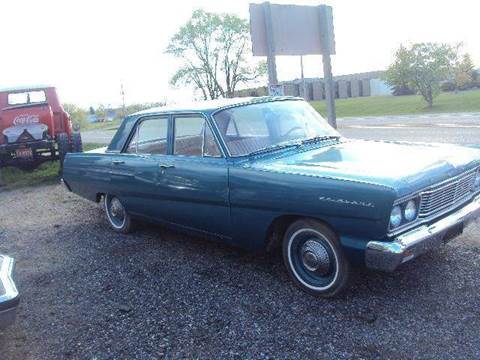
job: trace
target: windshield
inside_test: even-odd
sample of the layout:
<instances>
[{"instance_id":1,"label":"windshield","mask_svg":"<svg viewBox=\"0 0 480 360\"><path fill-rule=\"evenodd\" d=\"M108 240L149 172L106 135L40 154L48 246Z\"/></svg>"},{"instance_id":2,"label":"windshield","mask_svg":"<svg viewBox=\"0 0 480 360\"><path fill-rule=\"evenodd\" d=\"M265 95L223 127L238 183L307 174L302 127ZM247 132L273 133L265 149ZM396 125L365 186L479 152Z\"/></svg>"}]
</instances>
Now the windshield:
<instances>
[{"instance_id":1,"label":"windshield","mask_svg":"<svg viewBox=\"0 0 480 360\"><path fill-rule=\"evenodd\" d=\"M321 137L340 136L307 102L296 100L287 100L285 101L275 101L235 107L221 111L214 115L214 119L221 133L232 156L248 155L266 148L274 148L278 146L301 142L305 140Z\"/></svg>"}]
</instances>

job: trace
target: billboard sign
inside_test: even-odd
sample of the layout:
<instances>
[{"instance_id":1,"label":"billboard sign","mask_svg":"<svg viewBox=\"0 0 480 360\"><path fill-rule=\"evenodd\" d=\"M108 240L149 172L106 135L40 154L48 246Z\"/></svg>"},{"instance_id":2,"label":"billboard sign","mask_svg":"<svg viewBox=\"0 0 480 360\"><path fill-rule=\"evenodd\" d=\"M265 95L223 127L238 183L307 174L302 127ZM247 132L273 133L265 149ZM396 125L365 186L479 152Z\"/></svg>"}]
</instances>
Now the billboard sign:
<instances>
[{"instance_id":1,"label":"billboard sign","mask_svg":"<svg viewBox=\"0 0 480 360\"><path fill-rule=\"evenodd\" d=\"M262 4L250 4L250 30L254 56L269 56L269 40L274 55L303 55L318 54L327 55L335 54L335 45L333 27L333 22L332 7L323 5L316 6L284 5L264 3Z\"/></svg>"}]
</instances>

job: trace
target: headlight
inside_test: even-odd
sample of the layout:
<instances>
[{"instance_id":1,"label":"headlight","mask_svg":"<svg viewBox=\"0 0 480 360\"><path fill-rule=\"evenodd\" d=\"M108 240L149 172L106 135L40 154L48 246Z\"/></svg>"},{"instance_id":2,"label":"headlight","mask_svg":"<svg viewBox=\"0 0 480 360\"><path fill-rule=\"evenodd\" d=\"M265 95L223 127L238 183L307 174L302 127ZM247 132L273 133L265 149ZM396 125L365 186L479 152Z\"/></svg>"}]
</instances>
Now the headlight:
<instances>
[{"instance_id":1,"label":"headlight","mask_svg":"<svg viewBox=\"0 0 480 360\"><path fill-rule=\"evenodd\" d=\"M409 200L405 206L404 211L404 216L406 221L411 221L415 219L417 212L416 204L414 200Z\"/></svg>"},{"instance_id":2,"label":"headlight","mask_svg":"<svg viewBox=\"0 0 480 360\"><path fill-rule=\"evenodd\" d=\"M389 229L392 230L398 227L414 221L417 217L418 213L418 208L420 200L418 196L413 198L408 199L402 202L397 202L394 206L391 212L389 222Z\"/></svg>"},{"instance_id":3,"label":"headlight","mask_svg":"<svg viewBox=\"0 0 480 360\"><path fill-rule=\"evenodd\" d=\"M476 174L475 180L474 183L474 187L477 188L475 189L480 188L480 170L478 170Z\"/></svg>"},{"instance_id":4,"label":"headlight","mask_svg":"<svg viewBox=\"0 0 480 360\"><path fill-rule=\"evenodd\" d=\"M402 212L401 207L397 205L392 210L390 217L390 226L392 229L397 227L401 224L402 220Z\"/></svg>"}]
</instances>

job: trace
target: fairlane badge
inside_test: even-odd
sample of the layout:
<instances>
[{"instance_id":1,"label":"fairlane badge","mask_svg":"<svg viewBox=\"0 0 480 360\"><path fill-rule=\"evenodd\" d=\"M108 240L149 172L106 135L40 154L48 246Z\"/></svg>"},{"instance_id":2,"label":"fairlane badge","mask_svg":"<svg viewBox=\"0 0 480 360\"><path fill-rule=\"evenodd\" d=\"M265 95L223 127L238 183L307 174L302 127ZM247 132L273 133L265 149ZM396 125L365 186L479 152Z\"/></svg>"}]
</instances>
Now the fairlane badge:
<instances>
[{"instance_id":1,"label":"fairlane badge","mask_svg":"<svg viewBox=\"0 0 480 360\"><path fill-rule=\"evenodd\" d=\"M373 203L369 202L360 201L343 199L337 198L326 197L321 195L318 199L321 201L337 203L338 204L352 205L366 207L374 208L375 207Z\"/></svg>"}]
</instances>

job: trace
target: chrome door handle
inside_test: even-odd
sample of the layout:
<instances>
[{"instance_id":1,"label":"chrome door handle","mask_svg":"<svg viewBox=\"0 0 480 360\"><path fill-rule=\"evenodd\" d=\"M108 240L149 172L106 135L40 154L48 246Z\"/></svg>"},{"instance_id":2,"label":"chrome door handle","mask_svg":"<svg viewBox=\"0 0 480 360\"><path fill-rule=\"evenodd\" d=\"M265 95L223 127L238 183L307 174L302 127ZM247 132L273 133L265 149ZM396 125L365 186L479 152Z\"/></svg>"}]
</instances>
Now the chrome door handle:
<instances>
[{"instance_id":1,"label":"chrome door handle","mask_svg":"<svg viewBox=\"0 0 480 360\"><path fill-rule=\"evenodd\" d=\"M113 159L112 164L117 165L123 164L126 162L122 160L114 160Z\"/></svg>"},{"instance_id":2,"label":"chrome door handle","mask_svg":"<svg viewBox=\"0 0 480 360\"><path fill-rule=\"evenodd\" d=\"M176 166L172 164L159 164L159 167L162 169L174 168Z\"/></svg>"}]
</instances>

